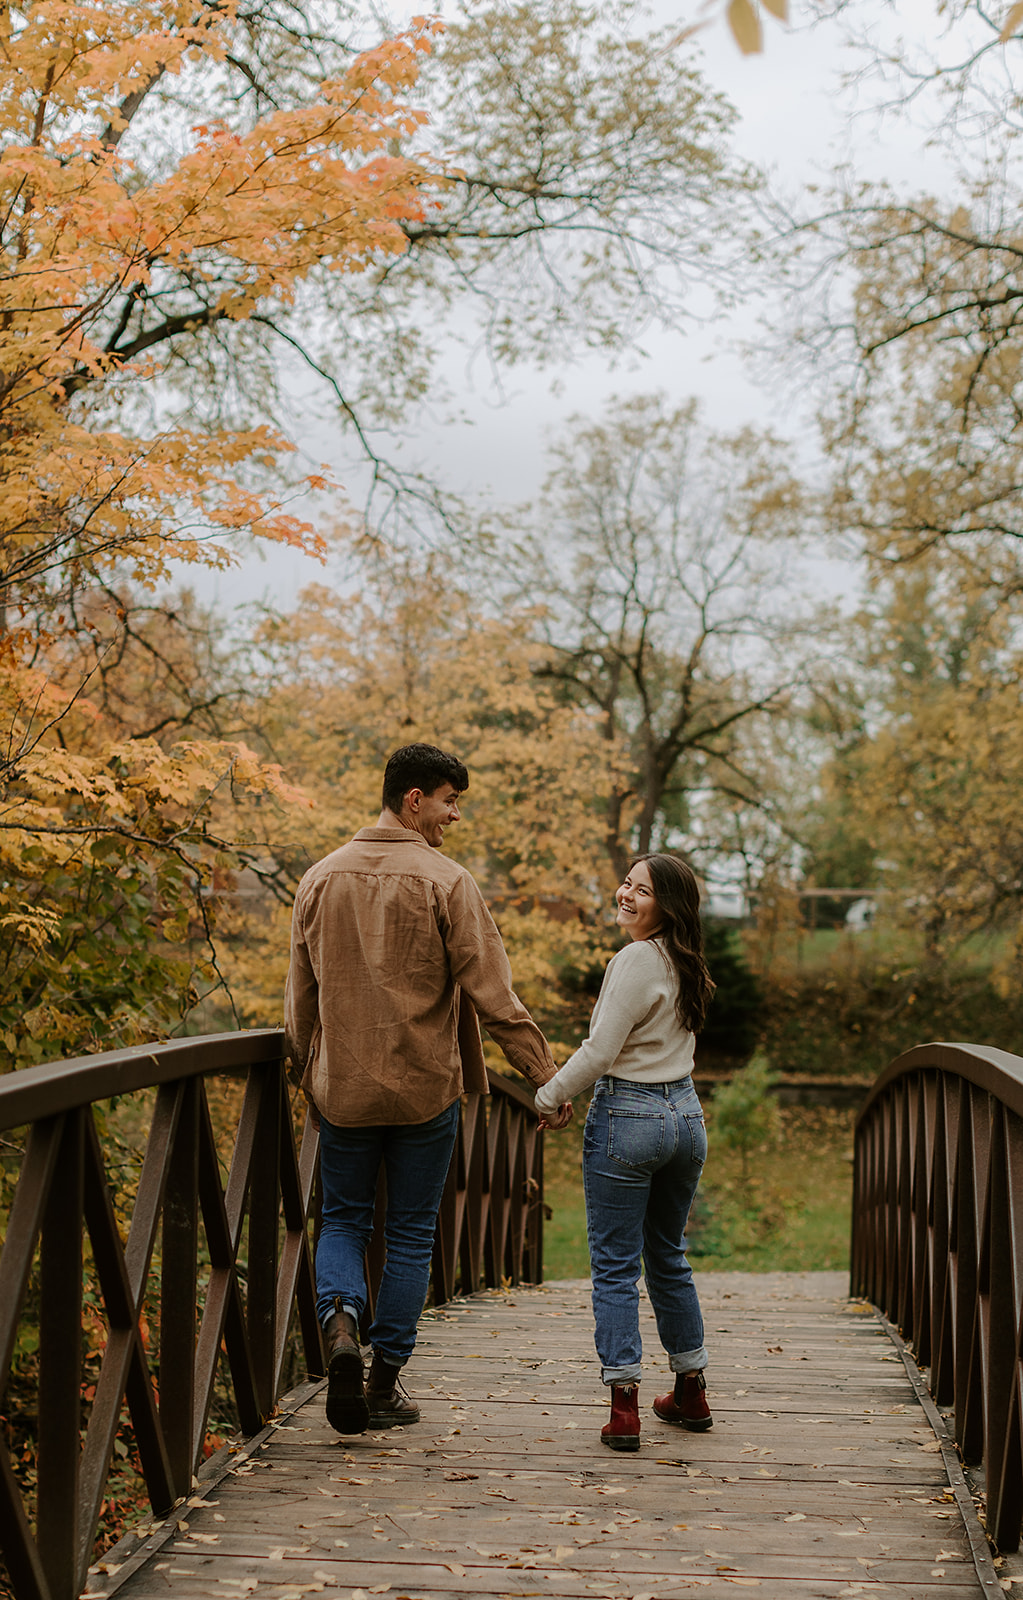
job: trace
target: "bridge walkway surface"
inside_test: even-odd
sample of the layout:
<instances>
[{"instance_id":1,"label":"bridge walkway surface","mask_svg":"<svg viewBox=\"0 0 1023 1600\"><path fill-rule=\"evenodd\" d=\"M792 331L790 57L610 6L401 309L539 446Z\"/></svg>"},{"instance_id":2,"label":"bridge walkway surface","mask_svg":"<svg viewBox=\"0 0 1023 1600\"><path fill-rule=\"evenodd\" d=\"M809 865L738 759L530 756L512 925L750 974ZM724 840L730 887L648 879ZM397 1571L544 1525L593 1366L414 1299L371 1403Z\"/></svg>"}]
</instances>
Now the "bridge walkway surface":
<instances>
[{"instance_id":1,"label":"bridge walkway surface","mask_svg":"<svg viewBox=\"0 0 1023 1600\"><path fill-rule=\"evenodd\" d=\"M994 1571L955 1459L929 1401L922 1402L898 1348L871 1307L848 1299L844 1274L709 1274L698 1277L712 1361L707 1380L716 1426L700 1436L657 1422L650 1402L669 1385L646 1302L643 1329L649 1367L642 1388L642 1448L637 1454L612 1453L597 1438L608 1410L594 1359L588 1283L573 1282L482 1293L426 1314L407 1383L423 1410L418 1426L339 1439L324 1420L324 1385L312 1383L288 1399L265 1432L214 1464L193 1495L162 1526L143 1527L91 1573L87 1595L117 1594L119 1600L297 1600L309 1594L344 1600L455 1600L466 1595L593 1600L667 1600L701 1593L713 1600L755 1590L766 1600L876 1596L900 1600L962 1600L1009 1589L1013 1579Z\"/></svg>"}]
</instances>

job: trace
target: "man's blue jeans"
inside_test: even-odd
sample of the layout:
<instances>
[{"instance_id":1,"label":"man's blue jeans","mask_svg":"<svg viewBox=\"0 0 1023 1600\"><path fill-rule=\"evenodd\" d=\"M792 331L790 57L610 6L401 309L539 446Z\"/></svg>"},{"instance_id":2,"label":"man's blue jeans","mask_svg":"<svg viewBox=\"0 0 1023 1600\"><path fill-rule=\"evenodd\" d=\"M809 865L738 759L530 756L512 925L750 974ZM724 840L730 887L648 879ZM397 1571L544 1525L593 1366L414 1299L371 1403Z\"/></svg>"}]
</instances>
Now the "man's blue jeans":
<instances>
[{"instance_id":1,"label":"man's blue jeans","mask_svg":"<svg viewBox=\"0 0 1023 1600\"><path fill-rule=\"evenodd\" d=\"M385 1264L368 1337L375 1353L391 1366L404 1366L415 1347L418 1320L428 1291L436 1218L445 1185L458 1126L458 1100L436 1117L419 1124L339 1128L321 1118L320 1157L323 1194L322 1225L316 1252L317 1315L323 1325L335 1311L335 1296L359 1318L367 1303L364 1261L373 1226L378 1174L382 1162L386 1173Z\"/></svg>"},{"instance_id":2,"label":"man's blue jeans","mask_svg":"<svg viewBox=\"0 0 1023 1600\"><path fill-rule=\"evenodd\" d=\"M638 1282L642 1265L660 1339L674 1373L702 1370L707 1365L702 1314L686 1253L685 1226L706 1158L707 1142L702 1109L690 1077L653 1085L605 1076L597 1082L584 1129L583 1170L592 1279L596 1345L604 1384L637 1382L641 1375Z\"/></svg>"}]
</instances>

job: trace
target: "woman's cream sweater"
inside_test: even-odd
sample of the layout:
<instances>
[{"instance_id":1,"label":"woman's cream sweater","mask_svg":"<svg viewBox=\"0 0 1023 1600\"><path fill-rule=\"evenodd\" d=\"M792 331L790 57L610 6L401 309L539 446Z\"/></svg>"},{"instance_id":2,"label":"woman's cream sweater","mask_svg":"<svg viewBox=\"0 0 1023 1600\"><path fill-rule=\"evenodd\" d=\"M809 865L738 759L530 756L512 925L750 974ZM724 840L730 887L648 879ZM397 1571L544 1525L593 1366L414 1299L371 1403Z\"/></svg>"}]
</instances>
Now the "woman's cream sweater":
<instances>
[{"instance_id":1,"label":"woman's cream sweater","mask_svg":"<svg viewBox=\"0 0 1023 1600\"><path fill-rule=\"evenodd\" d=\"M695 1044L694 1035L680 1025L675 1009L678 980L658 939L636 941L615 954L607 968L592 1015L588 1037L558 1072L535 1095L536 1110L547 1114L593 1085L604 1074L641 1083L673 1082L692 1073Z\"/></svg>"}]
</instances>

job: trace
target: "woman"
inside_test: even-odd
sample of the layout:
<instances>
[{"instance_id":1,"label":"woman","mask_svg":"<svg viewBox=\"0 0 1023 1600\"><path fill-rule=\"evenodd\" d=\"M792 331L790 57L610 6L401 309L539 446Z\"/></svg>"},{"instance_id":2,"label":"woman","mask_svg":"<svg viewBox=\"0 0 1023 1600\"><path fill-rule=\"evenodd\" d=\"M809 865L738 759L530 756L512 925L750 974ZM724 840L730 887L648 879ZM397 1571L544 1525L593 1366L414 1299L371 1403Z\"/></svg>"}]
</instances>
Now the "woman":
<instances>
[{"instance_id":1,"label":"woman","mask_svg":"<svg viewBox=\"0 0 1023 1600\"><path fill-rule=\"evenodd\" d=\"M595 1084L584 1133L583 1171L592 1277L596 1343L604 1384L611 1387L611 1416L600 1437L611 1449L639 1449L638 1383L641 1375L638 1281L642 1264L659 1334L675 1378L674 1391L655 1400L654 1410L659 1419L701 1432L713 1426L702 1373L707 1361L701 1310L685 1250L685 1225L706 1156L706 1135L701 1107L692 1083L695 1035L702 1025L714 987L704 960L698 888L692 869L675 857L657 853L637 859L617 892L617 922L633 941L610 960L592 1016L588 1038L535 1098L542 1125L570 1098Z\"/></svg>"}]
</instances>

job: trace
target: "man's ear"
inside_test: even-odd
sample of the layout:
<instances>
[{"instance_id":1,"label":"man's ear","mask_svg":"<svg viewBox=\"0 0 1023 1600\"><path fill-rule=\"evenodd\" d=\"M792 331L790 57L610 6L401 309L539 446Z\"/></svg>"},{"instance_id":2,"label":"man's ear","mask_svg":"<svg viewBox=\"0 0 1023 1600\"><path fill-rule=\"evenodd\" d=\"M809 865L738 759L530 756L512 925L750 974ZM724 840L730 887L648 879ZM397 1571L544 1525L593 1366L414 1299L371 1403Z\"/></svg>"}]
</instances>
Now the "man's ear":
<instances>
[{"instance_id":1,"label":"man's ear","mask_svg":"<svg viewBox=\"0 0 1023 1600\"><path fill-rule=\"evenodd\" d=\"M404 803L412 813L418 812L423 794L422 788L412 788L405 796Z\"/></svg>"}]
</instances>

